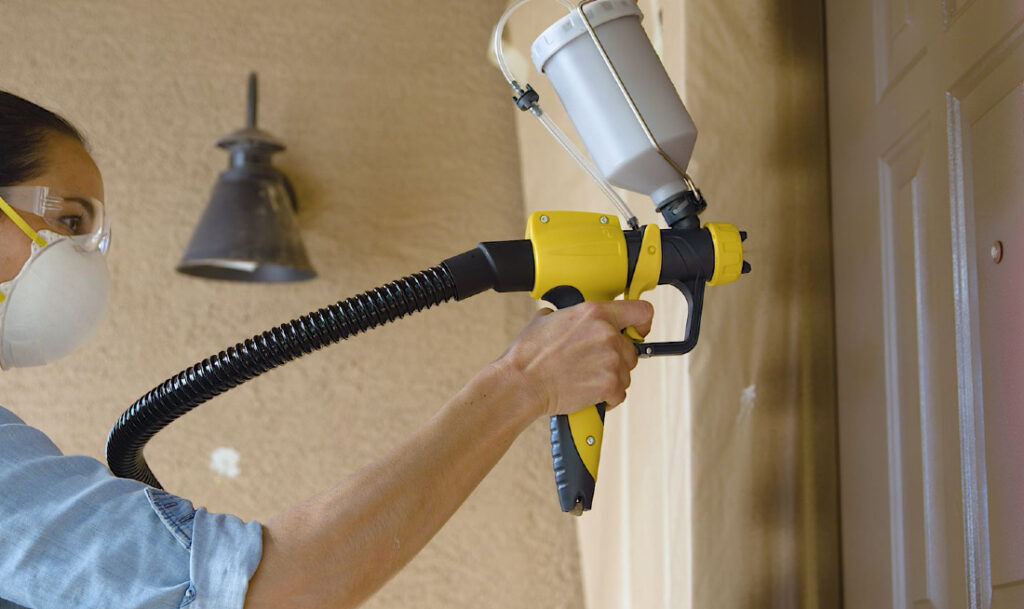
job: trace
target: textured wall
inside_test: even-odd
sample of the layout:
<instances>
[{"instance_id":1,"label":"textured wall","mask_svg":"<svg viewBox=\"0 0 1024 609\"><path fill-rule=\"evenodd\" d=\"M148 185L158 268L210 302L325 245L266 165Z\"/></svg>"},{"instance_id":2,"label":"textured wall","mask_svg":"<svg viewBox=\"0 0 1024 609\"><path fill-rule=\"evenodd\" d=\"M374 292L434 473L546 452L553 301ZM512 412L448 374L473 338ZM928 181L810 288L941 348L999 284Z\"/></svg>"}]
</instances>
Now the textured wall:
<instances>
[{"instance_id":1,"label":"textured wall","mask_svg":"<svg viewBox=\"0 0 1024 609\"><path fill-rule=\"evenodd\" d=\"M695 353L691 361L694 453L695 556L704 562L695 579L695 607L712 601L736 608L795 607L831 609L839 606L838 491L836 456L833 302L824 50L823 9L821 0L744 0L732 3L697 0L686 4L687 88L689 106L702 132L694 158L701 185L713 199L708 217L727 218L750 230L749 250L755 271L736 290L722 290L704 327L704 338L712 348Z\"/></svg>"},{"instance_id":2,"label":"textured wall","mask_svg":"<svg viewBox=\"0 0 1024 609\"><path fill-rule=\"evenodd\" d=\"M88 348L45 370L13 371L0 375L0 402L49 433L65 451L101 457L108 427L136 397L188 364L271 325L429 265L485 239L518 238L524 227L512 107L496 70L485 62L487 36L502 7L499 1L256 2L0 1L0 86L62 112L84 130L103 173L114 224L112 314ZM177 423L153 441L146 455L166 487L214 510L262 519L354 470L413 430L482 366L499 355L530 314L527 297L487 295L427 312L293 363L218 398ZM556 508L544 422L530 429L433 542L368 607L581 607L574 529ZM206 282L173 271L226 157L212 142L242 125L245 75L254 68L261 76L261 125L290 147L277 161L297 186L305 243L321 277L309 283L276 286ZM241 454L238 477L218 476L209 465L217 447L231 447Z\"/></svg>"},{"instance_id":3,"label":"textured wall","mask_svg":"<svg viewBox=\"0 0 1024 609\"><path fill-rule=\"evenodd\" d=\"M833 337L824 55L821 2L814 0L685 0L640 0L647 31L700 131L689 171L710 201L703 220L732 222L751 234L745 246L754 272L730 285L707 289L700 343L690 356L640 362L626 406L609 414L594 512L582 518L579 529L585 592L589 609L626 607L827 608L838 607L838 548ZM519 127L527 210L562 207L611 212L609 204L531 118L523 115ZM649 296L656 307L654 336L679 339L685 311L679 295L665 287ZM537 33L561 13L551 2L547 11L533 10L514 23L517 43L524 50ZM528 78L541 93L541 104L568 129L572 129L544 77ZM627 197L642 222L659 221L648 198Z\"/></svg>"}]
</instances>

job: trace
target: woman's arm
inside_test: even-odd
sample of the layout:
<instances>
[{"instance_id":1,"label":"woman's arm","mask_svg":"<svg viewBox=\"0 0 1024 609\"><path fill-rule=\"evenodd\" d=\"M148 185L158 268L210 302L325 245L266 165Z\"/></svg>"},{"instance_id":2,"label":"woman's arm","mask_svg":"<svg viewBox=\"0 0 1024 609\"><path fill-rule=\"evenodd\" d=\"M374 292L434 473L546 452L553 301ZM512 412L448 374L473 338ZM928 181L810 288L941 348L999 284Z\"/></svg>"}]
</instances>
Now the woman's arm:
<instances>
[{"instance_id":1,"label":"woman's arm","mask_svg":"<svg viewBox=\"0 0 1024 609\"><path fill-rule=\"evenodd\" d=\"M612 407L622 402L636 358L632 345L618 332L630 324L647 333L653 311L647 302L589 303L558 312L537 314L504 355L477 375L416 433L380 459L328 490L286 510L265 524L262 561L249 586L246 609L289 607L297 609L344 608L356 606L372 594L424 547L502 456L516 438L538 416L572 411L605 400Z\"/></svg>"}]
</instances>

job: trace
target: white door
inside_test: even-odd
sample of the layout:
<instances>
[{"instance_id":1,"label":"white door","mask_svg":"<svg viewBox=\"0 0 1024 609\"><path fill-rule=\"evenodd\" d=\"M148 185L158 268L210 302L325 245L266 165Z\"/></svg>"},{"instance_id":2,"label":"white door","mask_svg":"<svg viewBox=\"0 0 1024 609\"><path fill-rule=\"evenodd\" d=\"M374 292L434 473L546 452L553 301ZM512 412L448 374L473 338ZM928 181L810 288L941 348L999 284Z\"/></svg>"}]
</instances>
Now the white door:
<instances>
[{"instance_id":1,"label":"white door","mask_svg":"<svg viewBox=\"0 0 1024 609\"><path fill-rule=\"evenodd\" d=\"M1020 0L826 0L834 241L844 608L1024 608L1024 3Z\"/></svg>"}]
</instances>

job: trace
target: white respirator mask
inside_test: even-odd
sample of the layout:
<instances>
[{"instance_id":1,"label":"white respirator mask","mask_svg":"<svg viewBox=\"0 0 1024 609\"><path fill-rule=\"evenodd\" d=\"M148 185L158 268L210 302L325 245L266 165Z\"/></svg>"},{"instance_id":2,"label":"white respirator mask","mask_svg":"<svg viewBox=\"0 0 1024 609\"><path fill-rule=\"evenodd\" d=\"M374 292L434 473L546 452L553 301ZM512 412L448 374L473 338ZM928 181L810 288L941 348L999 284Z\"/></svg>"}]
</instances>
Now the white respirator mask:
<instances>
[{"instance_id":1,"label":"white respirator mask","mask_svg":"<svg viewBox=\"0 0 1024 609\"><path fill-rule=\"evenodd\" d=\"M0 189L0 208L32 241L30 255L16 277L0 284L0 368L5 369L43 365L57 360L69 354L82 344L101 323L107 307L109 288L109 276L104 253L109 242L109 228L100 247L97 241L78 235L67 235L49 230L34 231L4 199L4 189Z\"/></svg>"}]
</instances>

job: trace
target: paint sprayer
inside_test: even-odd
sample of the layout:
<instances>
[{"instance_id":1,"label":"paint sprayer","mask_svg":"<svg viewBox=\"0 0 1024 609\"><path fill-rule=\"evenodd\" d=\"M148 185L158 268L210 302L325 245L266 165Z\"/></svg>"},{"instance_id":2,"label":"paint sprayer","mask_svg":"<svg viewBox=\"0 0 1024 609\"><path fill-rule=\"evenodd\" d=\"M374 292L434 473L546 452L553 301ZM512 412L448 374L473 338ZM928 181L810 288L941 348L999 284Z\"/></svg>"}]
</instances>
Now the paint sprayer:
<instances>
[{"instance_id":1,"label":"paint sprayer","mask_svg":"<svg viewBox=\"0 0 1024 609\"><path fill-rule=\"evenodd\" d=\"M569 12L535 39L530 52L537 69L549 78L588 152L589 160L542 110L536 90L517 81L505 61L502 36L510 14L530 0L514 1L495 27L493 43L498 66L513 89L516 107L533 115L597 184L628 225L624 230L615 216L600 213L557 211L534 212L528 219L526 239L480 243L476 248L444 260L439 265L338 302L251 337L184 370L152 389L122 414L108 436L107 457L112 473L160 487L142 453L148 440L174 420L217 395L271 369L327 345L449 300L460 301L490 289L500 292L526 292L561 309L587 301L637 298L644 292L665 284L678 288L689 307L684 335L680 341L645 343L633 327L624 330L642 357L687 354L697 343L706 286L730 283L751 269L742 257L745 234L729 223L701 223L697 216L707 207L704 197L685 171L697 136L695 127L641 26L641 13L634 0L584 0L579 6L556 0ZM555 481L562 510L579 515L592 505L602 444L605 404L595 404L572 414L551 417L550 428ZM650 196L669 227L641 226L613 186Z\"/></svg>"}]
</instances>

